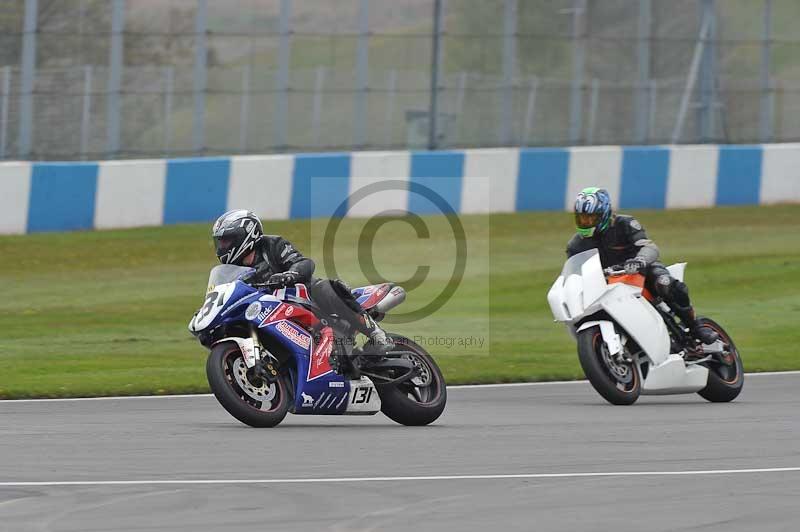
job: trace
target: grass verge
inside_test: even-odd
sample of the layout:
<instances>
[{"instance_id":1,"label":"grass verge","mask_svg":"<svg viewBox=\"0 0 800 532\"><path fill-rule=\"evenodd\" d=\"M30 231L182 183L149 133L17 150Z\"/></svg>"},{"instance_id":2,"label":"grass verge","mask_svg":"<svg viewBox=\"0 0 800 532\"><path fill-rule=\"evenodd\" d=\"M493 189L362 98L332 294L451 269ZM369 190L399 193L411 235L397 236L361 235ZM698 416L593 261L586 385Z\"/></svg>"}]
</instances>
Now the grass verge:
<instances>
[{"instance_id":1,"label":"grass verge","mask_svg":"<svg viewBox=\"0 0 800 532\"><path fill-rule=\"evenodd\" d=\"M0 308L0 397L9 398L206 392L204 362L207 352L187 333L186 324L203 297L208 269L215 263L206 224L127 230L0 237L0 280L4 293ZM425 319L386 327L423 340L439 361L450 384L581 378L574 345L561 326L553 323L544 295L563 263L565 243L572 231L570 217L562 213L530 213L462 217L467 251L463 281L442 308ZM720 208L709 210L635 212L660 247L665 262L688 261L687 282L698 311L719 320L737 340L748 371L800 369L797 347L800 312L800 237L797 230L800 206ZM430 234L423 239L404 221L388 220L375 230L373 255L376 270L391 279L424 280L401 309L423 307L446 285L453 268L456 244L445 217L424 218ZM334 251L338 274L354 286L367 282L355 249L366 222L347 219L340 226ZM284 235L310 256L321 257L325 221L268 222L267 231Z\"/></svg>"}]
</instances>

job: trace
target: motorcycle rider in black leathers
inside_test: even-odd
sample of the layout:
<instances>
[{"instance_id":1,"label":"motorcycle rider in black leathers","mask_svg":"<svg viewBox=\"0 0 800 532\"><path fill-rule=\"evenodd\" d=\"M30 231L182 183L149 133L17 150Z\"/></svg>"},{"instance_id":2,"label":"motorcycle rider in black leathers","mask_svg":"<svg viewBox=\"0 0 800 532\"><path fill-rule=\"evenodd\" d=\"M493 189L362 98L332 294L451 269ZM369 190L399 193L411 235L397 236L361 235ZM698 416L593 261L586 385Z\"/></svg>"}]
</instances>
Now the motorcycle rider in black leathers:
<instances>
[{"instance_id":1,"label":"motorcycle rider in black leathers","mask_svg":"<svg viewBox=\"0 0 800 532\"><path fill-rule=\"evenodd\" d=\"M273 288L289 287L301 282L306 285L313 301L328 317L335 315L369 338L365 351L368 355L384 353L393 347L393 342L369 315L360 306L345 283L341 281L314 278L315 262L303 255L288 241L280 236L264 235L261 222L255 214L246 210L232 210L219 217L213 225L212 232L217 256L221 263L256 268L254 272L244 280L250 283L267 283Z\"/></svg>"},{"instance_id":2,"label":"motorcycle rider in black leathers","mask_svg":"<svg viewBox=\"0 0 800 532\"><path fill-rule=\"evenodd\" d=\"M672 277L664 265L659 262L659 250L653 241L649 239L642 225L633 217L612 212L610 196L606 190L595 187L590 187L582 190L577 196L574 207L577 232L568 243L566 252L568 257L590 249L598 249L603 268L623 269L629 274L640 272L645 275L645 287L653 294L662 298L681 320L695 338L706 344L712 344L719 338L718 334L709 328L701 326L697 322L695 312L690 302L688 289L685 283Z\"/></svg>"}]
</instances>

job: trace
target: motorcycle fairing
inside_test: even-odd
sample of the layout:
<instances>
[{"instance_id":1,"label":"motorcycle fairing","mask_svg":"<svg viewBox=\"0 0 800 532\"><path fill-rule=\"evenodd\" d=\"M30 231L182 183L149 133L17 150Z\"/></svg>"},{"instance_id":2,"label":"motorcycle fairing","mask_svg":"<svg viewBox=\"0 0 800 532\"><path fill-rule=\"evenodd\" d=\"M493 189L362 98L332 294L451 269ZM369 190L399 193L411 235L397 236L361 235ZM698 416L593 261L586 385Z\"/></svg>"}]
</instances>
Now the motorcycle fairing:
<instances>
[{"instance_id":1,"label":"motorcycle fairing","mask_svg":"<svg viewBox=\"0 0 800 532\"><path fill-rule=\"evenodd\" d=\"M650 366L647 376L642 383L642 394L656 395L694 393L706 387L708 378L708 368L698 364L686 366L684 358L677 354L670 354L665 361L658 365Z\"/></svg>"},{"instance_id":2,"label":"motorcycle fairing","mask_svg":"<svg viewBox=\"0 0 800 532\"><path fill-rule=\"evenodd\" d=\"M311 303L311 299L307 287L303 284L299 283L293 286L275 290L273 294L279 300L303 304Z\"/></svg>"},{"instance_id":3,"label":"motorcycle fairing","mask_svg":"<svg viewBox=\"0 0 800 532\"><path fill-rule=\"evenodd\" d=\"M227 283L214 284L208 294L204 305L190 322L189 329L195 334L231 322L247 321L279 341L293 355L297 371L292 371L295 385L295 400L292 411L297 414L331 415L350 414L373 414L380 411L381 403L373 382L366 377L351 381L333 372L329 362L329 356L334 344L333 331L329 326L321 330L318 343L304 328L318 323L316 316L302 305L311 302L305 285L276 290L273 294L266 294L237 279ZM259 355L254 338L226 337L213 344L229 341L235 342L239 347L248 368L253 368ZM226 272L217 266L217 271Z\"/></svg>"},{"instance_id":4,"label":"motorcycle fairing","mask_svg":"<svg viewBox=\"0 0 800 532\"><path fill-rule=\"evenodd\" d=\"M670 342L668 332L662 318L649 302L642 297L642 288L624 284L608 284L605 279L597 250L593 249L575 255L566 262L561 274L548 293L548 300L556 320L566 322L572 334L589 327L585 323L576 331L574 324L583 317L592 315L602 310L612 317L639 345L655 364L665 361L669 353ZM618 344L613 337L604 333L604 339L610 347ZM608 333L608 327L604 332L601 327L601 332Z\"/></svg>"},{"instance_id":5,"label":"motorcycle fairing","mask_svg":"<svg viewBox=\"0 0 800 532\"><path fill-rule=\"evenodd\" d=\"M566 261L561 274L548 292L548 301L556 321L564 321L573 337L577 332L599 325L604 341L613 352L621 349L619 336L614 327L614 322L637 342L649 359L648 371L642 382L642 394L665 394L695 392L705 387L707 383L708 369L699 365L686 365L685 360L679 354L670 354L670 338L662 317L651 304L644 299L641 287L624 284L608 284L605 279L597 250L590 250L575 255ZM594 320L582 323L576 330L575 325L581 318L595 314L602 310L614 320ZM667 267L675 279L683 279L685 262Z\"/></svg>"},{"instance_id":6,"label":"motorcycle fairing","mask_svg":"<svg viewBox=\"0 0 800 532\"><path fill-rule=\"evenodd\" d=\"M317 341L301 327L287 319L270 322L266 327L267 331L292 353L296 364L295 383L295 400L292 411L296 414L330 415L351 414L374 414L380 410L380 400L372 383L369 379L351 382L333 371L328 360L334 346L334 332L329 326L322 329ZM353 382L359 383L354 387Z\"/></svg>"},{"instance_id":7,"label":"motorcycle fairing","mask_svg":"<svg viewBox=\"0 0 800 532\"><path fill-rule=\"evenodd\" d=\"M684 276L685 270L687 263L677 263L666 267L672 277L680 281L684 281Z\"/></svg>"},{"instance_id":8,"label":"motorcycle fairing","mask_svg":"<svg viewBox=\"0 0 800 532\"><path fill-rule=\"evenodd\" d=\"M238 317L238 313L234 313L235 308L244 311L243 301L257 294L253 288L239 281L217 285L207 293L204 304L191 320L189 326L189 330L196 334L215 327L234 316Z\"/></svg>"},{"instance_id":9,"label":"motorcycle fairing","mask_svg":"<svg viewBox=\"0 0 800 532\"><path fill-rule=\"evenodd\" d=\"M376 306L389 292L394 284L388 283L380 283L382 284L364 286L352 289L351 291L357 302L366 310L368 310Z\"/></svg>"},{"instance_id":10,"label":"motorcycle fairing","mask_svg":"<svg viewBox=\"0 0 800 532\"><path fill-rule=\"evenodd\" d=\"M629 334L656 365L665 361L670 353L670 341L668 331L661 315L641 295L641 289L636 289L627 285L617 284L598 300L597 304L611 316L627 334Z\"/></svg>"},{"instance_id":11,"label":"motorcycle fairing","mask_svg":"<svg viewBox=\"0 0 800 532\"><path fill-rule=\"evenodd\" d=\"M255 343L252 338L226 337L214 342L213 347L221 343L232 341L236 343L239 347L246 365L248 368L252 368L256 363Z\"/></svg>"}]
</instances>

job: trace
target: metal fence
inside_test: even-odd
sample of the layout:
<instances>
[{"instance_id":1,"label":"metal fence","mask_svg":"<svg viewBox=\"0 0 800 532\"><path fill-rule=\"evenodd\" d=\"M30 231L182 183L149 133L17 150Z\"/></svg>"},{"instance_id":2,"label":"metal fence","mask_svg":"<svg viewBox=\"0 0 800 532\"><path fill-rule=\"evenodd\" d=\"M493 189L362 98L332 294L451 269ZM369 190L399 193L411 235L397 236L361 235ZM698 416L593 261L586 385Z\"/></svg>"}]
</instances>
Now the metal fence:
<instances>
[{"instance_id":1,"label":"metal fence","mask_svg":"<svg viewBox=\"0 0 800 532\"><path fill-rule=\"evenodd\" d=\"M0 158L55 159L108 158L335 150L605 144L699 143L739 143L800 140L800 3L795 0L5 0L0 7Z\"/></svg>"}]
</instances>

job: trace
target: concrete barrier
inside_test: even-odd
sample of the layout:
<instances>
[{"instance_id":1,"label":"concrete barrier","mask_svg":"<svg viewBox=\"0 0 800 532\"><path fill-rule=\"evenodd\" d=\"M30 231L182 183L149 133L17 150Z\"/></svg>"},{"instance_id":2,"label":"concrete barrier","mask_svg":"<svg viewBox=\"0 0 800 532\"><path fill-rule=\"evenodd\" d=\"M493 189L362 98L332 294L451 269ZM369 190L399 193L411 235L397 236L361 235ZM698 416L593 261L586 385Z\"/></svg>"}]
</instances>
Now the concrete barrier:
<instances>
[{"instance_id":1,"label":"concrete barrier","mask_svg":"<svg viewBox=\"0 0 800 532\"><path fill-rule=\"evenodd\" d=\"M800 202L800 144L776 144L772 145L624 146L557 148L510 148L431 152L365 152L63 163L0 162L0 234L115 228L210 221L229 208L249 208L265 219L288 219L337 215L370 216L389 211L409 211L420 215L444 212L475 213L570 209L575 194L586 185L607 187L616 206L623 208L676 208Z\"/></svg>"}]
</instances>

